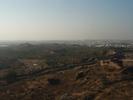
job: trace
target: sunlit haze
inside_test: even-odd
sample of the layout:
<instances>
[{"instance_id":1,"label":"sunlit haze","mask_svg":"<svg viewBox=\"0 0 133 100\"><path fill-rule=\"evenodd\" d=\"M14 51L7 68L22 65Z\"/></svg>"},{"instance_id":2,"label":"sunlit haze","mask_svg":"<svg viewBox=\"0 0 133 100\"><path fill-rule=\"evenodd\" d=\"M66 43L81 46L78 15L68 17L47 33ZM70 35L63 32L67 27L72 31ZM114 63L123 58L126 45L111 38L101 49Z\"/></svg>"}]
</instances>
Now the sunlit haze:
<instances>
[{"instance_id":1,"label":"sunlit haze","mask_svg":"<svg viewBox=\"0 0 133 100\"><path fill-rule=\"evenodd\" d=\"M133 0L0 0L0 40L73 40L94 39L124 39L124 40L133 38Z\"/></svg>"}]
</instances>

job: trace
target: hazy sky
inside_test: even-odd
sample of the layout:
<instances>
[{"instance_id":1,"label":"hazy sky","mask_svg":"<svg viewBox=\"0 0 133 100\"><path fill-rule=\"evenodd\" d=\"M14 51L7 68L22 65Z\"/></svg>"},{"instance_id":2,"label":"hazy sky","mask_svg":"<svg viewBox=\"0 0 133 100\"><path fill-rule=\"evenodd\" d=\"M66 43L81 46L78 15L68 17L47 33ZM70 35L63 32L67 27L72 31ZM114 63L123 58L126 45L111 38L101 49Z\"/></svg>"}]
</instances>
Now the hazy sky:
<instances>
[{"instance_id":1,"label":"hazy sky","mask_svg":"<svg viewBox=\"0 0 133 100\"><path fill-rule=\"evenodd\" d=\"M66 39L64 40L81 39L133 39L133 0L0 0L0 40L61 40Z\"/></svg>"}]
</instances>

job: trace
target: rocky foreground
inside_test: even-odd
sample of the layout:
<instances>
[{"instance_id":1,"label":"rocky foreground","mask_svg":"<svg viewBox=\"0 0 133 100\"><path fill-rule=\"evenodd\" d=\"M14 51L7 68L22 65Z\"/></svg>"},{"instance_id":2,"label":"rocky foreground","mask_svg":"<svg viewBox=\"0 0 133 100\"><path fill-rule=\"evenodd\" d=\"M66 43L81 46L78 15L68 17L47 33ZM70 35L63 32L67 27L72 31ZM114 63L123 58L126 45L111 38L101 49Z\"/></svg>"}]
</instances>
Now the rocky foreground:
<instances>
[{"instance_id":1,"label":"rocky foreground","mask_svg":"<svg viewBox=\"0 0 133 100\"><path fill-rule=\"evenodd\" d=\"M47 72L49 73L43 73L39 75L33 75L21 80L5 86L1 86L0 91L0 100L133 100L133 68L131 67L127 67L127 68L117 65L114 64L116 63L109 62L107 66L107 64L103 65L101 65L99 61L97 63L89 65L85 65L77 66L72 68L59 70L57 71L53 69L54 70Z\"/></svg>"}]
</instances>

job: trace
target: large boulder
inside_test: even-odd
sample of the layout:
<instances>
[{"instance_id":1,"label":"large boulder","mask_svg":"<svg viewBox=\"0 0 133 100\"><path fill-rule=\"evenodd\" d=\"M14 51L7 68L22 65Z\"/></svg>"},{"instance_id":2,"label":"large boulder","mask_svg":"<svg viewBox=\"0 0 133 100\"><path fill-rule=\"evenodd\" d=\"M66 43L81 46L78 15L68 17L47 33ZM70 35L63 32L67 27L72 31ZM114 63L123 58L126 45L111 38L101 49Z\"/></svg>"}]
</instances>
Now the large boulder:
<instances>
[{"instance_id":1,"label":"large boulder","mask_svg":"<svg viewBox=\"0 0 133 100\"><path fill-rule=\"evenodd\" d=\"M57 78L48 78L47 80L49 85L59 85L61 82L61 80Z\"/></svg>"},{"instance_id":2,"label":"large boulder","mask_svg":"<svg viewBox=\"0 0 133 100\"><path fill-rule=\"evenodd\" d=\"M84 71L79 71L76 75L76 80L83 78L85 75Z\"/></svg>"}]
</instances>

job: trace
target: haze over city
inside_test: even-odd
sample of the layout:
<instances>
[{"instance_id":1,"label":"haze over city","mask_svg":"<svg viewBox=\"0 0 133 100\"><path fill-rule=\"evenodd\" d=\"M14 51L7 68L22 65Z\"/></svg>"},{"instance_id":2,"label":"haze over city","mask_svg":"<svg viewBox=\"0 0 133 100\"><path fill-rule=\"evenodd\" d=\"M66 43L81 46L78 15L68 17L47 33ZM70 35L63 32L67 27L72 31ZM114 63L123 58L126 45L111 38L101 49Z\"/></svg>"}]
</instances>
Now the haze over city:
<instances>
[{"instance_id":1,"label":"haze over city","mask_svg":"<svg viewBox=\"0 0 133 100\"><path fill-rule=\"evenodd\" d=\"M131 39L133 38L133 1L131 0L0 0L0 40L74 40L95 39L120 39L124 40Z\"/></svg>"},{"instance_id":2,"label":"haze over city","mask_svg":"<svg viewBox=\"0 0 133 100\"><path fill-rule=\"evenodd\" d=\"M133 0L0 0L0 100L133 100Z\"/></svg>"}]
</instances>

